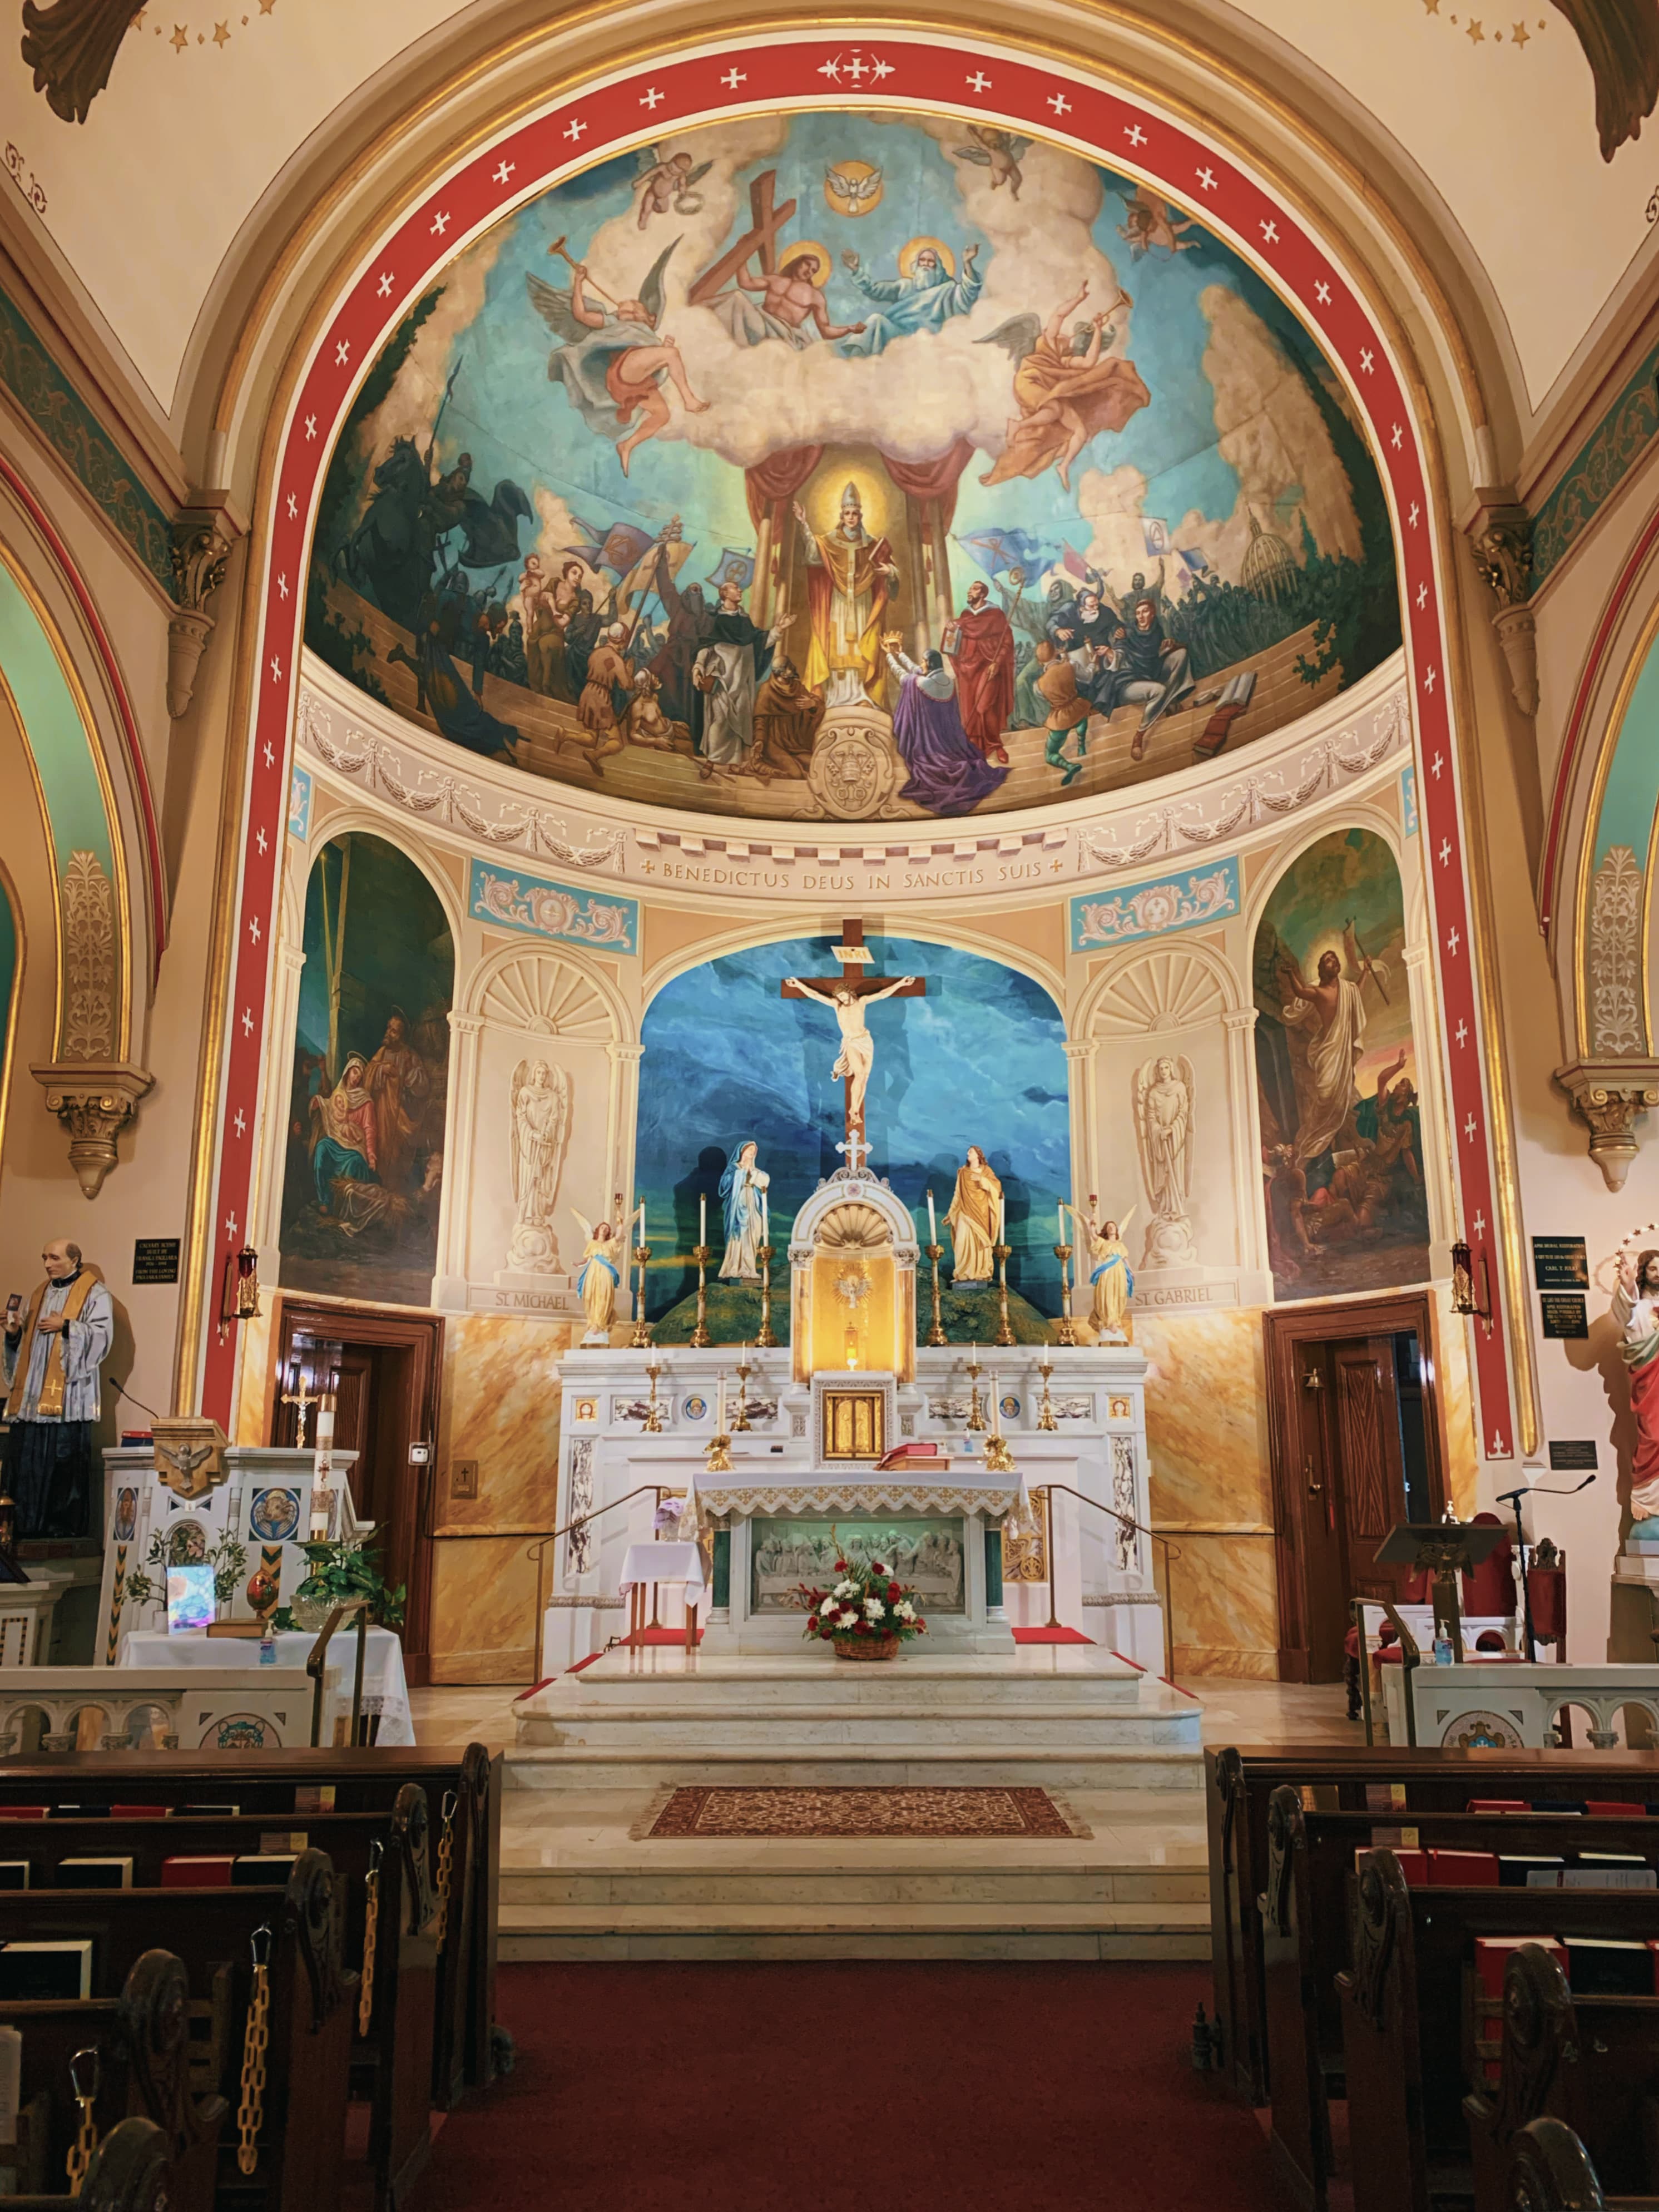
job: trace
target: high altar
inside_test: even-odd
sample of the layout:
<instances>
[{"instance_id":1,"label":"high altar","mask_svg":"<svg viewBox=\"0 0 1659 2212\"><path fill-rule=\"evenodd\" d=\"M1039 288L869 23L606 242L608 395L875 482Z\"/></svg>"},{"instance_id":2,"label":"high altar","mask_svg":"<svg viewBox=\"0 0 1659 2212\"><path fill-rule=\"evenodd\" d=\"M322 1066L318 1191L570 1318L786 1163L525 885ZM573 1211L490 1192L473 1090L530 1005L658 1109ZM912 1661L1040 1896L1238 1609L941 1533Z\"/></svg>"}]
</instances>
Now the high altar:
<instances>
[{"instance_id":1,"label":"high altar","mask_svg":"<svg viewBox=\"0 0 1659 2212\"><path fill-rule=\"evenodd\" d=\"M558 1522L578 1524L557 1546L544 1626L542 1674L562 1672L620 1632L616 1595L628 1546L650 1540L658 1493L696 1491L705 1526L709 1585L702 1650L709 1656L775 1654L801 1647L802 1586L824 1588L848 1547L887 1559L920 1592L933 1652L1012 1653L1015 1624L1048 1618L1050 1576L1058 1616L1138 1664L1162 1671L1161 1618L1145 1529L1148 1521L1144 1355L1129 1345L932 1346L916 1342L918 1246L910 1214L880 1176L844 1166L822 1182L797 1214L788 1254L791 1345L782 1347L578 1348L562 1358ZM1030 1491L1064 1484L1092 1504L1051 1492L1053 1561L1042 1538L1022 1552L1019 1582L1005 1574L1001 1526L1023 1480ZM724 1382L730 1470L708 1469ZM936 1453L882 1469L878 1462L909 1443L933 1443ZM995 1472L994 1437L1006 1441L1016 1472ZM660 1611L665 1623L682 1619L676 1590Z\"/></svg>"}]
</instances>

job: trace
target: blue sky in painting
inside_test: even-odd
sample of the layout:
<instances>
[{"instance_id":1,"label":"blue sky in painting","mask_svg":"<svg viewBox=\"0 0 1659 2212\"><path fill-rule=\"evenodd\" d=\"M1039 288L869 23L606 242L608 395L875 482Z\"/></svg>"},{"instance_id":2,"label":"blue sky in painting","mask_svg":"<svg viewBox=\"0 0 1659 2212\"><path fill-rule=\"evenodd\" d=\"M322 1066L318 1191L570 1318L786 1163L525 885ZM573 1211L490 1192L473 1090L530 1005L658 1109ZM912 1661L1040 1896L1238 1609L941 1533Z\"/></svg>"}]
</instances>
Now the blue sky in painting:
<instances>
[{"instance_id":1,"label":"blue sky in painting","mask_svg":"<svg viewBox=\"0 0 1659 2212\"><path fill-rule=\"evenodd\" d=\"M1054 1208L1069 1193L1067 1074L1060 1012L1042 988L1011 968L957 949L874 933L868 939L879 973L925 976L927 998L887 1001L870 1010L876 1068L866 1109L875 1172L885 1176L926 1233L925 1191L931 1183L942 1217L968 1143L980 1143L1005 1184L1011 1245L1010 1284L1046 1311L1058 1295ZM840 1163L833 1147L842 1132L842 1086L830 1077L838 1036L829 1010L778 994L785 975L823 978L836 972L826 938L787 940L726 956L675 979L655 997L644 1019L635 1172L654 1251L648 1307L658 1313L693 1285L690 1268L676 1268L669 1253L696 1243L698 1192L707 1190L714 1213L720 1173L737 1142L753 1136L771 1183L774 1243L782 1244L796 1209Z\"/></svg>"}]
</instances>

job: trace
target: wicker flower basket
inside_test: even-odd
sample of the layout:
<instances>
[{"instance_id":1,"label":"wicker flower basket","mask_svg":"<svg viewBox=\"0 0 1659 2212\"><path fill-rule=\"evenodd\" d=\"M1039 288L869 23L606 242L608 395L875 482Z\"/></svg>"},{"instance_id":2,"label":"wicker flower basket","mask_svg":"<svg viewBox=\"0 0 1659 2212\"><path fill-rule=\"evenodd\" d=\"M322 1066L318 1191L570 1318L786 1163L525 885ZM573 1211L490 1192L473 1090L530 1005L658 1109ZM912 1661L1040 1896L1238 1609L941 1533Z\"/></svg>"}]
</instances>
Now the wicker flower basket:
<instances>
[{"instance_id":1,"label":"wicker flower basket","mask_svg":"<svg viewBox=\"0 0 1659 2212\"><path fill-rule=\"evenodd\" d=\"M891 1660L896 1656L901 1645L901 1638L888 1632L866 1637L836 1635L833 1639L833 1647L837 1659L864 1662Z\"/></svg>"}]
</instances>

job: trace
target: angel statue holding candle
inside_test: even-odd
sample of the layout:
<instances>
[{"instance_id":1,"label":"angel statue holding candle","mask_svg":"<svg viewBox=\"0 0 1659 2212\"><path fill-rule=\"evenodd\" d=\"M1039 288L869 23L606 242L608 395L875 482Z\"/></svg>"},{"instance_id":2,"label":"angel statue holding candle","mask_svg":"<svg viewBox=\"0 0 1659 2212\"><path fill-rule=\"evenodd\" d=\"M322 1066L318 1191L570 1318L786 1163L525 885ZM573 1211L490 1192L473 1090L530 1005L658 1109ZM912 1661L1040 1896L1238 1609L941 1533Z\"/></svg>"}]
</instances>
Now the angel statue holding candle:
<instances>
[{"instance_id":1,"label":"angel statue holding candle","mask_svg":"<svg viewBox=\"0 0 1659 2212\"><path fill-rule=\"evenodd\" d=\"M569 1209L581 1227L586 1242L577 1279L577 1288L588 1323L584 1343L607 1343L615 1313L616 1297L622 1281L621 1263L625 1260L625 1227L617 1225L617 1219L605 1219L593 1225L574 1206ZM614 1212L620 1218L620 1198Z\"/></svg>"},{"instance_id":2,"label":"angel statue holding candle","mask_svg":"<svg viewBox=\"0 0 1659 2212\"><path fill-rule=\"evenodd\" d=\"M758 1283L760 1273L758 1247L768 1241L767 1191L769 1188L769 1175L757 1165L757 1145L753 1139L740 1141L732 1152L720 1183L726 1238L725 1255L719 1273L720 1279Z\"/></svg>"}]
</instances>

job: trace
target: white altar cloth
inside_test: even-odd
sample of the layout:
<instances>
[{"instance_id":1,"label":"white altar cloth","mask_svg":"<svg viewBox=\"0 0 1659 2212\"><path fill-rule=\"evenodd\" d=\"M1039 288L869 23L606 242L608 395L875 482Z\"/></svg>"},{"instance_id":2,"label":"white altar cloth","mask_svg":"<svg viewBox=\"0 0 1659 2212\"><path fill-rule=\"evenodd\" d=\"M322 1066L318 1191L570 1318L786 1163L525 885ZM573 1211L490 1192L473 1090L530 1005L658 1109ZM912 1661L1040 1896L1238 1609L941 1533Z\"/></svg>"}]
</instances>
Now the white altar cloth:
<instances>
[{"instance_id":1,"label":"white altar cloth","mask_svg":"<svg viewBox=\"0 0 1659 2212\"><path fill-rule=\"evenodd\" d=\"M697 1604L706 1584L700 1547L693 1542L653 1541L630 1544L623 1559L619 1590L626 1599L635 1588L648 1588L657 1584L684 1583L687 1606Z\"/></svg>"},{"instance_id":2,"label":"white altar cloth","mask_svg":"<svg viewBox=\"0 0 1659 2212\"><path fill-rule=\"evenodd\" d=\"M129 1668L194 1668L222 1670L259 1667L258 1639L135 1631L124 1638L118 1667ZM363 1710L380 1717L376 1741L380 1747L410 1747L416 1742L399 1637L384 1627L368 1628L364 1664ZM329 1648L329 1673L340 1672L343 1709L349 1711L356 1659L356 1629L337 1632ZM277 1668L302 1669L317 1638L312 1632L280 1632L274 1638Z\"/></svg>"}]
</instances>

